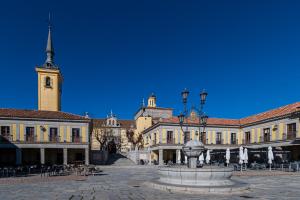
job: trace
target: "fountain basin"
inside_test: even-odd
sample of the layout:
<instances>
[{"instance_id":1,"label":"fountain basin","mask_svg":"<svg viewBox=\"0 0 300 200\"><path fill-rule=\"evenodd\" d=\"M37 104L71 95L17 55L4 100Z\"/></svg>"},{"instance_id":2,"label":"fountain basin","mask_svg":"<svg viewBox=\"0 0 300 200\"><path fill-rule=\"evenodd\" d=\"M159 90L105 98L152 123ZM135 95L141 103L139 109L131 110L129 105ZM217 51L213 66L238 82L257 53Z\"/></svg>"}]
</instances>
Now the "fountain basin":
<instances>
[{"instance_id":1,"label":"fountain basin","mask_svg":"<svg viewBox=\"0 0 300 200\"><path fill-rule=\"evenodd\" d=\"M177 185L196 186L228 186L236 184L230 180L233 172L233 168L224 167L206 166L202 168L198 168L174 167L161 167L158 171L160 178L158 181L164 183Z\"/></svg>"},{"instance_id":2,"label":"fountain basin","mask_svg":"<svg viewBox=\"0 0 300 200\"><path fill-rule=\"evenodd\" d=\"M192 169L185 166L179 166L177 167L162 167L158 169L158 171L160 178L144 183L146 187L147 186L152 188L161 190L169 192L181 193L196 194L219 194L223 195L228 194L237 194L244 193L249 191L249 185L245 183L230 179L233 173L233 169L231 168L212 166L206 166L203 168L198 168Z\"/></svg>"}]
</instances>

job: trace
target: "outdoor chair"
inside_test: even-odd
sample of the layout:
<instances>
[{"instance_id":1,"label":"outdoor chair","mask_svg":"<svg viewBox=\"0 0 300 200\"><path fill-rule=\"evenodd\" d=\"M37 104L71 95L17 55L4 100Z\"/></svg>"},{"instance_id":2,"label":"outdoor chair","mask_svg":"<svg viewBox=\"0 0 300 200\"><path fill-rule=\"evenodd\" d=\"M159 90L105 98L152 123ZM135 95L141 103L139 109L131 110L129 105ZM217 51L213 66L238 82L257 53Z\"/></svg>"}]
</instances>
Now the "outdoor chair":
<instances>
[{"instance_id":1,"label":"outdoor chair","mask_svg":"<svg viewBox=\"0 0 300 200\"><path fill-rule=\"evenodd\" d=\"M281 166L281 171L290 171L290 164L286 163L282 163Z\"/></svg>"},{"instance_id":2,"label":"outdoor chair","mask_svg":"<svg viewBox=\"0 0 300 200\"><path fill-rule=\"evenodd\" d=\"M297 162L292 162L294 163L290 163L289 170L289 171L298 172L299 170L299 163Z\"/></svg>"}]
</instances>

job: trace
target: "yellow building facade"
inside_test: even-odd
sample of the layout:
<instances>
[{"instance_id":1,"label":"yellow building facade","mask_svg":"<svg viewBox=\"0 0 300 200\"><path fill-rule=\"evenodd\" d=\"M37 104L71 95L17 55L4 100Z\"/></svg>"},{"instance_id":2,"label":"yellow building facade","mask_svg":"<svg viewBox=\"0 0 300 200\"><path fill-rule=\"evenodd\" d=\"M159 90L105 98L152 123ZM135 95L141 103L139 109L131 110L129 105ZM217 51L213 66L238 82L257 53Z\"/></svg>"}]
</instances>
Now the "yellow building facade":
<instances>
[{"instance_id":1,"label":"yellow building facade","mask_svg":"<svg viewBox=\"0 0 300 200\"><path fill-rule=\"evenodd\" d=\"M144 150L149 150L149 160L154 161L161 164L169 162L178 163L179 154L182 154L181 149L184 144L190 140L199 140L204 144L206 148L216 151L226 150L227 148L236 149L241 145L249 148L258 149L264 148L271 146L286 149L292 152L293 159L300 159L300 149L296 150L294 143L300 138L300 131L299 114L300 102L288 105L269 111L252 116L240 119L231 119L209 118L205 128L199 125L199 121L192 113L181 128L178 118L174 116L168 117L162 117L153 122L151 126L142 131L144 142ZM185 155L181 155L182 160Z\"/></svg>"}]
</instances>

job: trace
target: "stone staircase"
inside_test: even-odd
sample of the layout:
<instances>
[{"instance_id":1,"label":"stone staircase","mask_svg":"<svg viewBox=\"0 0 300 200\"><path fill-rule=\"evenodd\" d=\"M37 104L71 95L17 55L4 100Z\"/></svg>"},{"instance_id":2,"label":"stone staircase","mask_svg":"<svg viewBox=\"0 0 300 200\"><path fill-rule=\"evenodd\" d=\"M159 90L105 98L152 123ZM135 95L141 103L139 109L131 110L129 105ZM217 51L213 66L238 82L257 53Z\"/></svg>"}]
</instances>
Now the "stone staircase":
<instances>
[{"instance_id":1,"label":"stone staircase","mask_svg":"<svg viewBox=\"0 0 300 200\"><path fill-rule=\"evenodd\" d=\"M131 160L124 156L125 155L120 154L116 153L118 154L110 154L106 164L108 165L117 166L134 166L135 164L135 163L131 161Z\"/></svg>"}]
</instances>

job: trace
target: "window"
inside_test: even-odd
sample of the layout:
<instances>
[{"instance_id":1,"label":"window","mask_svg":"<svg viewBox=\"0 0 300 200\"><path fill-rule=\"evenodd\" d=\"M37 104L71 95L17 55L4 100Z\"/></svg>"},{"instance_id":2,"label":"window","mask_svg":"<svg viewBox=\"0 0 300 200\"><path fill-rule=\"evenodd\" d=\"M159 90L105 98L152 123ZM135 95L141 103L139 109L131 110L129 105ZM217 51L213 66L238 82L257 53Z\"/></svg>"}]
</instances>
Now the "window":
<instances>
[{"instance_id":1,"label":"window","mask_svg":"<svg viewBox=\"0 0 300 200\"><path fill-rule=\"evenodd\" d=\"M72 128L72 142L75 142L79 143L80 141L80 129L78 128Z\"/></svg>"},{"instance_id":2,"label":"window","mask_svg":"<svg viewBox=\"0 0 300 200\"><path fill-rule=\"evenodd\" d=\"M263 130L263 138L264 136L263 140L260 141L263 142L261 141L268 142L270 142L270 128L266 128L264 129Z\"/></svg>"},{"instance_id":3,"label":"window","mask_svg":"<svg viewBox=\"0 0 300 200\"><path fill-rule=\"evenodd\" d=\"M58 131L58 129L56 128L50 128L49 141L52 142L59 142Z\"/></svg>"},{"instance_id":4,"label":"window","mask_svg":"<svg viewBox=\"0 0 300 200\"><path fill-rule=\"evenodd\" d=\"M154 133L154 145L157 143L156 136L158 134Z\"/></svg>"},{"instance_id":5,"label":"window","mask_svg":"<svg viewBox=\"0 0 300 200\"><path fill-rule=\"evenodd\" d=\"M186 142L190 141L190 132L189 131L185 131L184 134L184 143L188 143Z\"/></svg>"},{"instance_id":6,"label":"window","mask_svg":"<svg viewBox=\"0 0 300 200\"><path fill-rule=\"evenodd\" d=\"M1 126L1 134L3 137L7 137L10 136L10 127L8 126Z\"/></svg>"},{"instance_id":7,"label":"window","mask_svg":"<svg viewBox=\"0 0 300 200\"><path fill-rule=\"evenodd\" d=\"M231 133L231 144L237 144L236 133Z\"/></svg>"},{"instance_id":8,"label":"window","mask_svg":"<svg viewBox=\"0 0 300 200\"><path fill-rule=\"evenodd\" d=\"M167 131L167 143L169 144L173 144L173 131Z\"/></svg>"},{"instance_id":9,"label":"window","mask_svg":"<svg viewBox=\"0 0 300 200\"><path fill-rule=\"evenodd\" d=\"M245 132L245 142L243 143L248 144L251 142L251 136L250 132Z\"/></svg>"},{"instance_id":10,"label":"window","mask_svg":"<svg viewBox=\"0 0 300 200\"><path fill-rule=\"evenodd\" d=\"M296 137L297 130L296 129L296 123L290 123L292 124L288 124L287 127L287 139L292 140L290 139L295 139Z\"/></svg>"},{"instance_id":11,"label":"window","mask_svg":"<svg viewBox=\"0 0 300 200\"><path fill-rule=\"evenodd\" d=\"M52 87L51 80L51 78L47 76L45 79L45 87L50 88Z\"/></svg>"},{"instance_id":12,"label":"window","mask_svg":"<svg viewBox=\"0 0 300 200\"><path fill-rule=\"evenodd\" d=\"M10 140L10 127L8 126L1 126L1 135L4 139L5 140Z\"/></svg>"},{"instance_id":13,"label":"window","mask_svg":"<svg viewBox=\"0 0 300 200\"><path fill-rule=\"evenodd\" d=\"M221 132L217 132L216 135L216 144L222 144L222 133Z\"/></svg>"},{"instance_id":14,"label":"window","mask_svg":"<svg viewBox=\"0 0 300 200\"><path fill-rule=\"evenodd\" d=\"M26 141L27 142L34 142L34 127L26 127L26 139L25 137Z\"/></svg>"},{"instance_id":15,"label":"window","mask_svg":"<svg viewBox=\"0 0 300 200\"><path fill-rule=\"evenodd\" d=\"M200 135L200 141L204 144L206 144L206 132L201 132Z\"/></svg>"}]
</instances>

